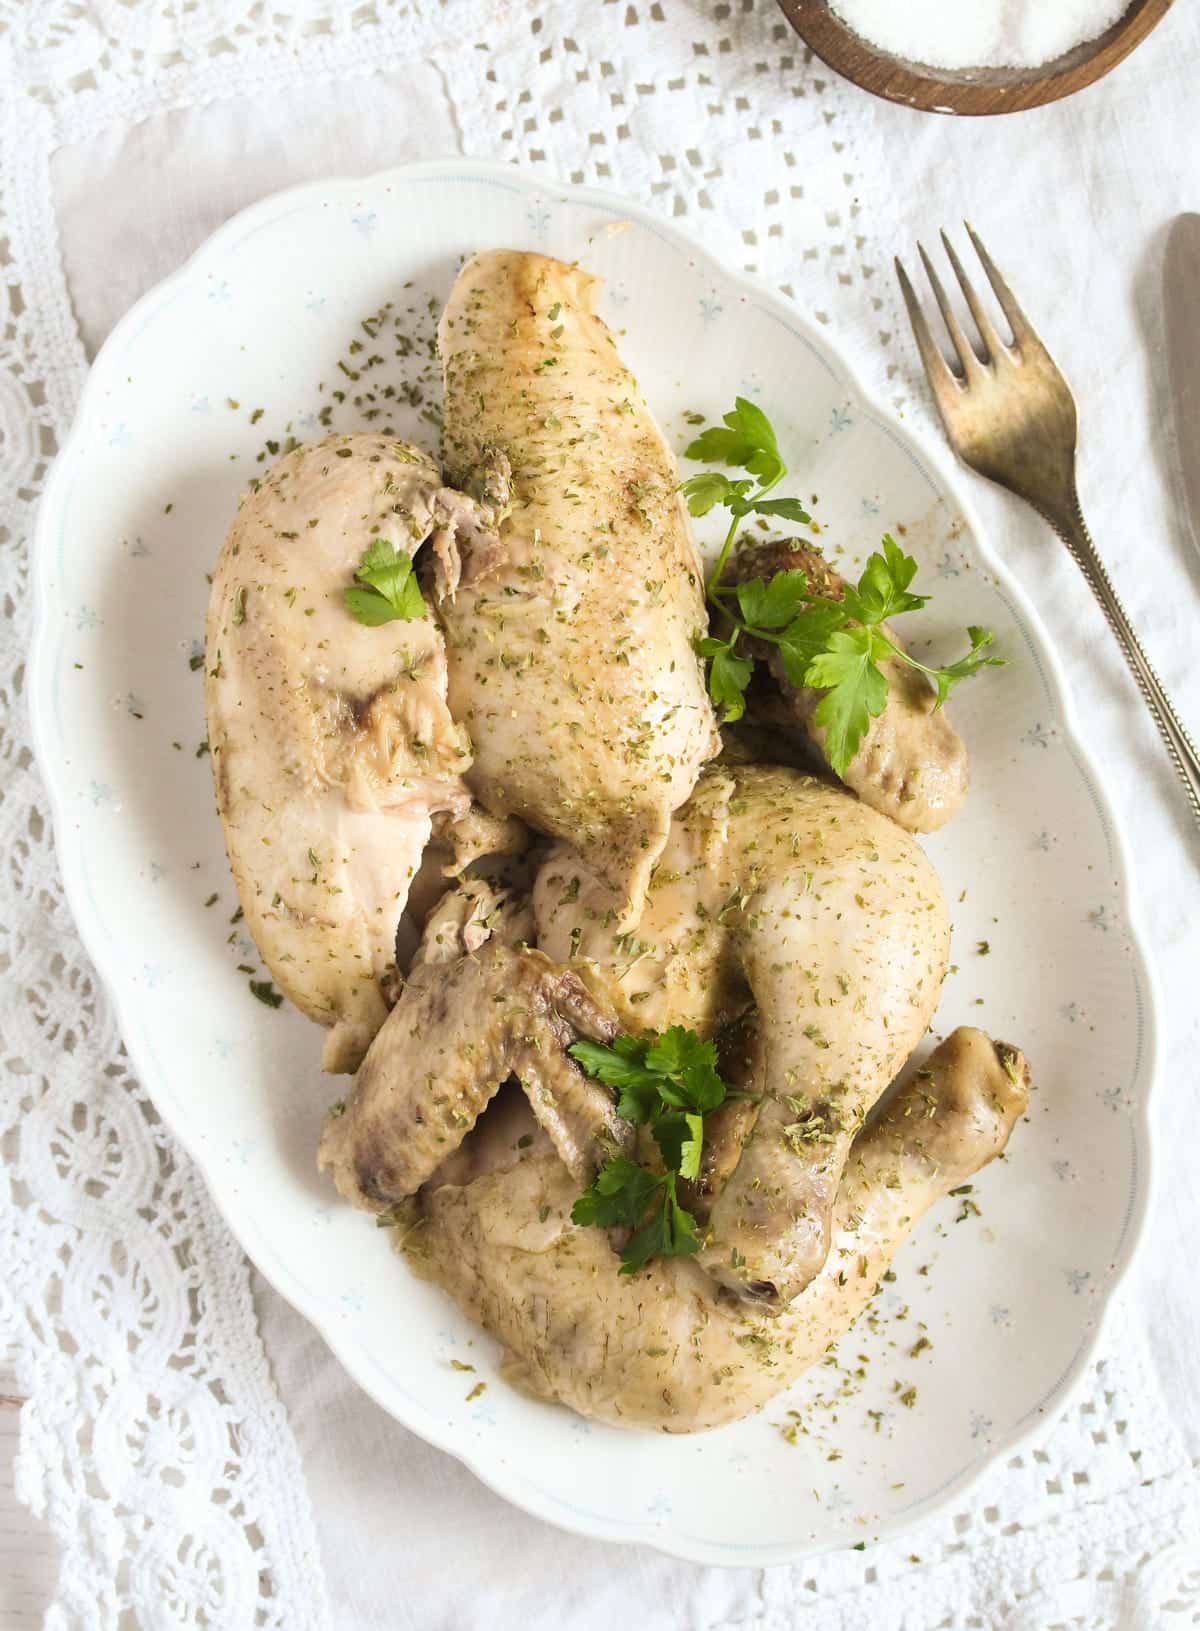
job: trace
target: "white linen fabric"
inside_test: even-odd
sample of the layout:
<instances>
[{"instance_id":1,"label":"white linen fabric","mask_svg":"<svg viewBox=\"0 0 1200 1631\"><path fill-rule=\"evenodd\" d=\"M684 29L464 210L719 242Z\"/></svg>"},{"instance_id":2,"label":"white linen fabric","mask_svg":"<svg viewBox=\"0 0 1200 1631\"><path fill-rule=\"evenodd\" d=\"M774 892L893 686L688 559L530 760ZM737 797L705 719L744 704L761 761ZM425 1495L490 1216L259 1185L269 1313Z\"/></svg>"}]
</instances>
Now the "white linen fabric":
<instances>
[{"instance_id":1,"label":"white linen fabric","mask_svg":"<svg viewBox=\"0 0 1200 1631\"><path fill-rule=\"evenodd\" d=\"M1071 679L1083 728L1131 838L1166 1018L1158 1199L1146 1247L1082 1395L1034 1451L993 1470L968 1501L897 1542L772 1570L716 1571L560 1534L509 1508L454 1462L417 1441L357 1392L310 1328L252 1275L134 1079L63 902L21 695L29 614L24 553L35 503L93 352L121 312L235 210L283 184L451 153L496 156L638 196L698 234L714 252L782 287L836 334L874 393L937 436L896 300L889 257L969 210L1074 384L1083 409L1083 505L1129 610L1183 714L1200 725L1200 674L1191 660L1200 573L1172 488L1157 277L1169 218L1200 201L1200 144L1191 104L1200 49L1200 8L1180 4L1119 73L1069 103L1000 121L947 121L876 103L812 61L770 0L415 0L409 5L324 0L0 0L0 270L7 298L0 344L0 974L1 1221L5 1252L0 1310L24 1407L19 1494L59 1537L63 1566L46 1624L58 1628L184 1627L454 1631L594 1627L946 1631L1136 1631L1200 1619L1200 1406L1193 1379L1200 1329L1191 1247L1200 1219L1196 1177L1200 846L1151 727L1078 572L1032 516L973 483L985 524L1039 604Z\"/></svg>"}]
</instances>

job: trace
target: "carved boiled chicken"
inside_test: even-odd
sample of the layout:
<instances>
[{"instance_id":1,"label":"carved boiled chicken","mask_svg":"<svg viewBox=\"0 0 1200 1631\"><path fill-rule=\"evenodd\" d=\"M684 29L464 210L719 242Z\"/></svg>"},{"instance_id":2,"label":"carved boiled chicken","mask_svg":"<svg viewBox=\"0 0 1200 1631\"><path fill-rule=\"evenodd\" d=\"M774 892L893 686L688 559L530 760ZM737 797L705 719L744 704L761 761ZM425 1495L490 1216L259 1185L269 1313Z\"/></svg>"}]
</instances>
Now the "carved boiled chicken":
<instances>
[{"instance_id":1,"label":"carved boiled chicken","mask_svg":"<svg viewBox=\"0 0 1200 1631\"><path fill-rule=\"evenodd\" d=\"M969 772L966 748L942 708L936 706L936 693L926 676L896 657L888 656L879 664L889 687L883 711L871 720L864 739L844 773L843 780L865 802L912 832L932 832L954 817L966 796ZM748 698L747 721L764 727L777 741L782 736L808 752L810 762L825 763L825 730L814 718L822 693L790 682L778 647L751 640L746 645L765 666L771 677L757 681ZM846 584L817 549L792 540L743 547L733 558L727 578L732 583L788 571L802 571L814 593L839 601ZM905 649L895 630L885 625L883 631L895 646Z\"/></svg>"},{"instance_id":2,"label":"carved boiled chicken","mask_svg":"<svg viewBox=\"0 0 1200 1631\"><path fill-rule=\"evenodd\" d=\"M581 885L592 908L632 922L676 808L690 795L700 767L720 746L692 640L706 626L700 567L677 491L676 466L635 380L619 357L613 336L593 310L597 281L579 268L536 254L497 251L476 255L461 271L441 321L439 339L445 371L444 454L448 479L477 496L485 515L499 518L499 544L470 518L438 539L437 604L446 633L450 711L469 731L476 757L468 779L482 802L495 813L515 813L538 831L567 841L581 854Z\"/></svg>"},{"instance_id":3,"label":"carved boiled chicken","mask_svg":"<svg viewBox=\"0 0 1200 1631\"><path fill-rule=\"evenodd\" d=\"M515 1387L611 1424L680 1433L706 1429L737 1419L772 1398L823 1356L866 1307L899 1247L923 1212L1001 1153L1028 1100L1024 1057L972 1028L954 1032L855 1142L835 1198L829 1255L817 1276L783 1312L773 1315L724 1294L696 1259L660 1258L634 1277L621 1276L604 1233L569 1222L578 1187L523 1105L507 1105L505 1117L479 1125L447 1179L426 1193L424 1226L410 1237L414 1268L438 1282L506 1348L505 1376Z\"/></svg>"},{"instance_id":4,"label":"carved boiled chicken","mask_svg":"<svg viewBox=\"0 0 1200 1631\"><path fill-rule=\"evenodd\" d=\"M848 1151L867 1113L922 1038L937 1003L947 964L950 924L937 875L917 844L903 829L839 789L793 770L762 766L707 769L690 803L677 816L635 934L621 934L588 920L578 908L570 855L558 853L545 863L534 893L540 944L554 957L575 949L597 961L592 977L630 1028L659 1030L680 1023L708 1036L751 1010L753 1114L738 1113L739 1146L720 1192L709 1197L708 1240L699 1258L718 1282L776 1308L788 1303L819 1271L827 1256L834 1200Z\"/></svg>"},{"instance_id":5,"label":"carved boiled chicken","mask_svg":"<svg viewBox=\"0 0 1200 1631\"><path fill-rule=\"evenodd\" d=\"M305 445L284 457L244 499L225 543L214 577L206 640L209 741L227 848L248 928L280 989L308 1016L329 1029L323 1060L328 1070L354 1070L388 1011L383 992L394 961L396 928L437 812L463 816L471 802L462 776L470 764L469 741L447 709L445 643L429 615L372 627L355 621L342 598L373 539L412 555L448 511L438 468L427 455L385 436L356 434Z\"/></svg>"}]
</instances>

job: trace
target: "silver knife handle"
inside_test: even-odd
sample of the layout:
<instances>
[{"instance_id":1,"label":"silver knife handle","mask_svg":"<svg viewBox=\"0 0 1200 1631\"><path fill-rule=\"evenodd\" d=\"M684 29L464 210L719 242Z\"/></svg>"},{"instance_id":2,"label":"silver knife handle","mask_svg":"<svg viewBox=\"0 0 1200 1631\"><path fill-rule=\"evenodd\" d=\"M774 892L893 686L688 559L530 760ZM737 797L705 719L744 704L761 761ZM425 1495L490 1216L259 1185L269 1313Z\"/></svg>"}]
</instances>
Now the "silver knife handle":
<instances>
[{"instance_id":1,"label":"silver knife handle","mask_svg":"<svg viewBox=\"0 0 1200 1631\"><path fill-rule=\"evenodd\" d=\"M1076 494L1072 511L1046 517L1070 551L1101 606L1162 737L1171 760L1185 788L1193 818L1200 824L1200 755L1175 710L1128 619L1105 568L1097 554L1085 522Z\"/></svg>"}]
</instances>

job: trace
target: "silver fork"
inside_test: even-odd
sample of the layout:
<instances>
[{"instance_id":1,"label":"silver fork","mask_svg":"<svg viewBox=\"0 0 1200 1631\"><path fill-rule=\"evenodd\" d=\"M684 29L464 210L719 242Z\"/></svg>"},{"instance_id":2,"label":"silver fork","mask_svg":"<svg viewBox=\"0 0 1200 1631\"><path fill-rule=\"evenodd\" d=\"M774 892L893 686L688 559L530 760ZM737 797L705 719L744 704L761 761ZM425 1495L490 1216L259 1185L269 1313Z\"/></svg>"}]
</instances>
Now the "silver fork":
<instances>
[{"instance_id":1,"label":"silver fork","mask_svg":"<svg viewBox=\"0 0 1200 1631\"><path fill-rule=\"evenodd\" d=\"M896 270L927 377L951 446L966 465L1032 504L1066 544L1103 609L1186 790L1193 816L1200 822L1200 756L1155 673L1096 552L1081 511L1076 485L1077 412L1071 390L969 223L967 231L1011 331L1013 344L1003 343L944 231L941 238L982 342L983 360L976 354L922 245L917 248L958 359L958 373L947 364L931 333L903 264L896 258Z\"/></svg>"}]
</instances>

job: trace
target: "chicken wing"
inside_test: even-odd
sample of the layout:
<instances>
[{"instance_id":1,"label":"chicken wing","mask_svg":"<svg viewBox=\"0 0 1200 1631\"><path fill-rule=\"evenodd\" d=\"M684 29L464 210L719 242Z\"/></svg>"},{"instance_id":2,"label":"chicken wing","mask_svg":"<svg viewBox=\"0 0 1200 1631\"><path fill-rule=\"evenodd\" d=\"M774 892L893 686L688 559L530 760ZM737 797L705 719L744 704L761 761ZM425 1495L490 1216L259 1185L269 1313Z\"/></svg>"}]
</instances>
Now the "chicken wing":
<instances>
[{"instance_id":1,"label":"chicken wing","mask_svg":"<svg viewBox=\"0 0 1200 1631\"><path fill-rule=\"evenodd\" d=\"M325 1122L318 1165L331 1169L339 1192L358 1206L377 1211L411 1195L464 1139L504 1082L512 1075L520 1082L561 1163L577 1184L588 1180L605 1151L628 1142L628 1129L617 1119L610 1093L585 1075L564 1050L578 1037L611 1040L616 1025L574 974L551 963L543 954L490 941L474 954L447 961L421 960L367 1053L344 1111Z\"/></svg>"}]
</instances>

